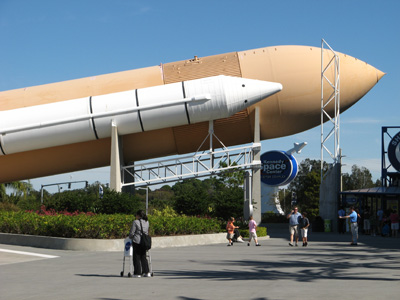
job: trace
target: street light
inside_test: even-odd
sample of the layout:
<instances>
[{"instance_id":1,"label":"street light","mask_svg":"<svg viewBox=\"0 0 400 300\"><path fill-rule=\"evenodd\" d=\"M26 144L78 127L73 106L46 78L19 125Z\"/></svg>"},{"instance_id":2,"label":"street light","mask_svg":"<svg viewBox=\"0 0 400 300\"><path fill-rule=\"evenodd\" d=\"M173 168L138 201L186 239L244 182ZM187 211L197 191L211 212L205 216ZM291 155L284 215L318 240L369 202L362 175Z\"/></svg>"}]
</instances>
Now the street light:
<instances>
[{"instance_id":1,"label":"street light","mask_svg":"<svg viewBox=\"0 0 400 300\"><path fill-rule=\"evenodd\" d=\"M68 188L71 188L71 184L74 183L80 183L85 182L86 186L87 189L88 185L88 181L70 181L68 182L64 182L49 184L41 185L41 204L43 204L43 193L44 187L53 186L57 185L58 187L58 192L59 194L62 188L60 185L68 185Z\"/></svg>"},{"instance_id":2,"label":"street light","mask_svg":"<svg viewBox=\"0 0 400 300\"><path fill-rule=\"evenodd\" d=\"M137 187L137 189L147 190L146 191L146 216L148 213L148 189L149 189L147 185L145 188L141 187Z\"/></svg>"}]
</instances>

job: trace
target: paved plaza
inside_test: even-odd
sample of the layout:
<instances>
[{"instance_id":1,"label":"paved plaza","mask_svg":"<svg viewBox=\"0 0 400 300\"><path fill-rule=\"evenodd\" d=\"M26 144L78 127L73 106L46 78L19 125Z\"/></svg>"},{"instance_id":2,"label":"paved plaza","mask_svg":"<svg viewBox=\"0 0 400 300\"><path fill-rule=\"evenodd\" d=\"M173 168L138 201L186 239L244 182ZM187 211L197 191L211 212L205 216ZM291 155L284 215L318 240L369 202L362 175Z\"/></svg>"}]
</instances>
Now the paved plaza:
<instances>
[{"instance_id":1,"label":"paved plaza","mask_svg":"<svg viewBox=\"0 0 400 300\"><path fill-rule=\"evenodd\" d=\"M0 299L97 299L101 300L134 299L252 299L256 300L285 299L366 299L398 298L400 294L400 239L366 236L361 235L359 246L349 246L351 234L341 235L334 233L309 233L309 247L289 247L287 226L279 226L271 224L268 230L270 238L260 240L261 247L247 246L247 243L227 247L224 240L219 244L153 249L151 253L154 278L134 278L120 277L123 260L123 251L101 252L55 250L0 244Z\"/></svg>"}]
</instances>

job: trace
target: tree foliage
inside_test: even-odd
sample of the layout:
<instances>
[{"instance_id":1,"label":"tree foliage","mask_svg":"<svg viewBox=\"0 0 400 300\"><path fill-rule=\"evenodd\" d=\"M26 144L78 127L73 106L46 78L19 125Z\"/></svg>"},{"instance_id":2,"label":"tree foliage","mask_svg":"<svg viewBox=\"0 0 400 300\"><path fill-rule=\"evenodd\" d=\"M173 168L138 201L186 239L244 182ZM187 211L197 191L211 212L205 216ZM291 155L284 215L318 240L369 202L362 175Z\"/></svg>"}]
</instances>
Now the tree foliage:
<instances>
[{"instance_id":1,"label":"tree foliage","mask_svg":"<svg viewBox=\"0 0 400 300\"><path fill-rule=\"evenodd\" d=\"M295 198L300 209L300 211L306 211L310 219L312 219L319 215L319 189L321 181L320 178L321 167L320 160L314 160L306 159L299 164L299 171L297 177L290 183L288 188L290 196L295 195ZM322 167L326 169L328 167L325 163Z\"/></svg>"},{"instance_id":2,"label":"tree foliage","mask_svg":"<svg viewBox=\"0 0 400 300\"><path fill-rule=\"evenodd\" d=\"M372 176L370 172L367 168L363 167L358 167L357 165L353 165L351 170L351 174L346 173L342 175L342 179L343 189L344 191L349 190L353 190L366 188L370 188L376 186L376 184L374 184L372 180ZM379 185L379 182L376 183Z\"/></svg>"},{"instance_id":3,"label":"tree foliage","mask_svg":"<svg viewBox=\"0 0 400 300\"><path fill-rule=\"evenodd\" d=\"M171 186L167 185L166 185L161 188L153 191L149 191L149 213L152 214L153 210L157 210L160 211L169 208L173 208L175 205L174 193ZM145 193L138 194L138 196L143 198L144 200L146 196L146 191L140 190Z\"/></svg>"},{"instance_id":4,"label":"tree foliage","mask_svg":"<svg viewBox=\"0 0 400 300\"><path fill-rule=\"evenodd\" d=\"M243 191L242 186L244 179L244 170L231 169L221 172L218 176L214 176L208 179L203 180L193 179L189 179L175 184L172 188L174 195L174 208L180 213L188 215L206 215L221 218L225 220L232 216L239 218L243 215ZM226 167L227 163L221 163L221 166Z\"/></svg>"},{"instance_id":5,"label":"tree foliage","mask_svg":"<svg viewBox=\"0 0 400 300\"><path fill-rule=\"evenodd\" d=\"M4 201L12 202L13 199L25 198L25 200L29 193L29 192L32 188L32 185L28 182L19 181L15 181L15 182L0 184L0 202L6 202ZM8 188L11 192L7 195L7 190Z\"/></svg>"},{"instance_id":6,"label":"tree foliage","mask_svg":"<svg viewBox=\"0 0 400 300\"><path fill-rule=\"evenodd\" d=\"M244 197L243 189L238 185L231 185L229 182L229 177L227 178L212 178L214 189L210 196L210 201L212 205L213 210L211 215L226 220L230 217L234 217L239 218L243 215L243 195Z\"/></svg>"},{"instance_id":7,"label":"tree foliage","mask_svg":"<svg viewBox=\"0 0 400 300\"><path fill-rule=\"evenodd\" d=\"M214 182L213 186L214 192L212 195L211 201L213 205L213 216L216 217L222 218L226 220L230 217L234 217L239 219L243 215L244 192L242 187L244 182L245 175L245 171L240 169L232 169L221 172L217 178L211 178ZM228 165L225 163L221 163L222 168ZM230 165L236 165L236 162Z\"/></svg>"},{"instance_id":8,"label":"tree foliage","mask_svg":"<svg viewBox=\"0 0 400 300\"><path fill-rule=\"evenodd\" d=\"M172 189L174 193L175 197L175 204L174 208L178 213L190 215L204 215L208 213L210 204L210 200L207 193L205 188L203 182L197 179L189 179L175 184Z\"/></svg>"},{"instance_id":9,"label":"tree foliage","mask_svg":"<svg viewBox=\"0 0 400 300\"><path fill-rule=\"evenodd\" d=\"M282 189L279 193L279 199L281 199L281 206L286 208L286 214L291 210L290 204L293 199L293 195L295 195L300 211L307 211L309 217L314 218L319 215L319 190L321 182L320 177L320 160L314 160L306 159L300 163L298 175L289 185L284 196ZM351 174L346 173L342 174L342 178L343 190L352 190L372 187L381 185L379 180L374 184L372 180L372 176L369 170L364 167L358 167L357 165L353 165ZM328 169L328 165L324 162L323 166L324 172Z\"/></svg>"}]
</instances>

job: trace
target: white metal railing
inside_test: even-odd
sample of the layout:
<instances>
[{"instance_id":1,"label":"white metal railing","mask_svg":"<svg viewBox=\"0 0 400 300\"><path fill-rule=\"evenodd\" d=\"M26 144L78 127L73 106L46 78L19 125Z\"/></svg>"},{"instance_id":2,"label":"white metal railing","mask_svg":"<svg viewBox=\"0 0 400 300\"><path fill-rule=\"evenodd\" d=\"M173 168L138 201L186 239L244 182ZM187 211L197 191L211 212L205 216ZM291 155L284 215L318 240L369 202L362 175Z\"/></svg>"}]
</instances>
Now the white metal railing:
<instances>
[{"instance_id":1,"label":"white metal railing","mask_svg":"<svg viewBox=\"0 0 400 300\"><path fill-rule=\"evenodd\" d=\"M253 151L261 149L260 143L253 143L252 145L232 148L226 148L219 150L211 150L201 153L197 153L193 155L181 156L168 159L140 164L129 165L122 168L122 186L136 185L135 186L159 184L191 178L201 177L205 176L216 175L224 171L235 169L252 169L261 167L261 161L255 161Z\"/></svg>"}]
</instances>

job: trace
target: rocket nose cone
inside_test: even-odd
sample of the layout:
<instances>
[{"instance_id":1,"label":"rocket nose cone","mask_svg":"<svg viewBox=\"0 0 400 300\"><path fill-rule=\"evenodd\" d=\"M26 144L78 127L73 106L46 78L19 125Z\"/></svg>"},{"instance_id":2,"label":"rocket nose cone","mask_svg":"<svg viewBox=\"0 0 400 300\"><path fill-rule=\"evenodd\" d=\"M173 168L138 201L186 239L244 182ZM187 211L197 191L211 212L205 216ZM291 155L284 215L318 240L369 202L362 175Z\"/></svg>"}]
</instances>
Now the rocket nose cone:
<instances>
[{"instance_id":1,"label":"rocket nose cone","mask_svg":"<svg viewBox=\"0 0 400 300\"><path fill-rule=\"evenodd\" d=\"M226 99L228 105L229 115L231 115L248 107L278 92L282 90L282 84L275 82L264 81L237 77L232 77L224 76L225 83Z\"/></svg>"},{"instance_id":2,"label":"rocket nose cone","mask_svg":"<svg viewBox=\"0 0 400 300\"><path fill-rule=\"evenodd\" d=\"M387 74L383 72L377 69L376 68L377 78L377 82L385 75Z\"/></svg>"},{"instance_id":3,"label":"rocket nose cone","mask_svg":"<svg viewBox=\"0 0 400 300\"><path fill-rule=\"evenodd\" d=\"M265 81L248 79L243 78L244 85L246 93L247 107L256 103L276 93L281 91L283 87L281 83Z\"/></svg>"}]
</instances>

